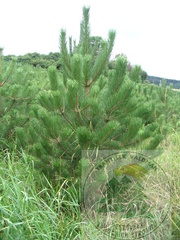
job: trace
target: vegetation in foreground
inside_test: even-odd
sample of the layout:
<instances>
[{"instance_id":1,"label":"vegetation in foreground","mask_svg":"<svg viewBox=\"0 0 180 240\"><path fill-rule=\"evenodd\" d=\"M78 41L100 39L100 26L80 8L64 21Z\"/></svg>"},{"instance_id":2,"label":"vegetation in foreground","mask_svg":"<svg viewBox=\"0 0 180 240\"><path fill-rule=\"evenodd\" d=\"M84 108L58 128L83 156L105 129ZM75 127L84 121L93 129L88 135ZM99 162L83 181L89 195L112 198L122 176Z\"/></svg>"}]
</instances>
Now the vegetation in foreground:
<instances>
[{"instance_id":1,"label":"vegetation in foreground","mask_svg":"<svg viewBox=\"0 0 180 240\"><path fill-rule=\"evenodd\" d=\"M0 190L1 194L0 201L1 205L0 210L0 239L19 239L23 240L28 239L65 239L112 239L96 229L92 223L83 218L78 201L78 194L74 185L64 178L63 183L58 185L54 188L44 175L35 170L33 158L27 155L23 152L14 151L10 153L7 151L1 152L0 183ZM166 218L170 220L172 229L168 229L161 231L163 228L163 224L155 232L143 239L164 239L165 235L167 239L171 239L178 240L180 231L180 192L179 169L180 160L179 149L180 139L178 133L172 133L162 144L164 151L163 155L159 156L158 162L163 168L168 178L171 185L171 210Z\"/></svg>"}]
</instances>

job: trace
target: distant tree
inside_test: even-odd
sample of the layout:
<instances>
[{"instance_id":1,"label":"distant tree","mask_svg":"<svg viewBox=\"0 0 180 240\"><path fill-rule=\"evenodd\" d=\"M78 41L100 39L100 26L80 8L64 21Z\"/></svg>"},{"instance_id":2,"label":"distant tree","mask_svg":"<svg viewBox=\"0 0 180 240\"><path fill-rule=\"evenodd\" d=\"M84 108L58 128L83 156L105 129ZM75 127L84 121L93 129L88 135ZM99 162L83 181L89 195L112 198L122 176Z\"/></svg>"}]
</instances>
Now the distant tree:
<instances>
[{"instance_id":1,"label":"distant tree","mask_svg":"<svg viewBox=\"0 0 180 240\"><path fill-rule=\"evenodd\" d=\"M142 70L141 73L141 78L143 82L148 79L147 78L148 75L146 71Z\"/></svg>"},{"instance_id":2,"label":"distant tree","mask_svg":"<svg viewBox=\"0 0 180 240\"><path fill-rule=\"evenodd\" d=\"M136 65L134 66L131 64L126 55L127 54L122 53L121 54L117 54L114 59L115 60L111 60L108 65L109 69L113 69L115 65L116 60L118 57L122 57L126 59L127 61L127 72L129 72L130 79L136 82L142 81L143 83L147 78L147 72L141 69L141 66Z\"/></svg>"},{"instance_id":3,"label":"distant tree","mask_svg":"<svg viewBox=\"0 0 180 240\"><path fill-rule=\"evenodd\" d=\"M133 67L132 68L129 73L129 76L132 81L137 82L142 82L142 70L140 66L136 65Z\"/></svg>"},{"instance_id":4,"label":"distant tree","mask_svg":"<svg viewBox=\"0 0 180 240\"><path fill-rule=\"evenodd\" d=\"M46 68L46 69L50 66L56 66L57 69L60 69L61 65L60 62L60 58L59 53L52 53L52 52L47 55L43 54L40 54L35 52L33 53L28 53L22 56L17 56L17 62L20 63L25 64L29 64L33 66L34 67L39 67ZM9 56L5 56L4 59L6 61L11 62L14 56L12 55L7 55Z\"/></svg>"}]
</instances>

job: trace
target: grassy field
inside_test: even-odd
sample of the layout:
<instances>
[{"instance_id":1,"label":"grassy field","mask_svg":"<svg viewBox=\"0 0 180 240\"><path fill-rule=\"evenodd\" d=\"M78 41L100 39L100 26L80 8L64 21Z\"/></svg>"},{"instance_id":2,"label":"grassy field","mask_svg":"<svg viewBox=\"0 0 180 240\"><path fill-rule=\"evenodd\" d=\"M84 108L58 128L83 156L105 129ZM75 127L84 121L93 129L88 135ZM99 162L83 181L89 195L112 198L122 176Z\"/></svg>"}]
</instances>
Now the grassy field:
<instances>
[{"instance_id":1,"label":"grassy field","mask_svg":"<svg viewBox=\"0 0 180 240\"><path fill-rule=\"evenodd\" d=\"M32 157L27 156L25 153L14 150L14 152L5 151L1 153L0 180L0 239L10 240L51 239L61 239L65 240L82 239L112 239L110 230L108 236L98 229L82 215L78 201L78 193L71 183L65 180L58 186L55 189L50 182L42 175L34 169ZM157 160L158 164L162 167L168 178L171 188L170 203L171 201L171 208L168 212L167 220L169 228L165 227L165 222L155 231L142 239L172 239L176 240L180 238L180 184L179 173L180 155L179 151L180 141L180 137L179 133L173 133L162 143L163 153ZM71 191L66 191L69 185L71 185ZM129 233L129 238L131 236L132 229ZM158 188L157 184L154 188ZM157 191L155 189L151 191Z\"/></svg>"}]
</instances>

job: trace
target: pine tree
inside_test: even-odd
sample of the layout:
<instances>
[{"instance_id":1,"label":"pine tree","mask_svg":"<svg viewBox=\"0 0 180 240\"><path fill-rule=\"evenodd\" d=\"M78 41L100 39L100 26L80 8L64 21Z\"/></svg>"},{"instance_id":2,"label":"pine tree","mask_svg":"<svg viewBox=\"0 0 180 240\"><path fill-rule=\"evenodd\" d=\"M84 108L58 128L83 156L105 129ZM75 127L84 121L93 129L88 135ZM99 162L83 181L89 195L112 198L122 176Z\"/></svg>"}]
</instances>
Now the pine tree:
<instances>
[{"instance_id":1,"label":"pine tree","mask_svg":"<svg viewBox=\"0 0 180 240\"><path fill-rule=\"evenodd\" d=\"M137 85L137 90L142 99L142 101L147 101L151 102L154 106L154 108L153 106L154 112L150 121L157 121L161 127L160 128L161 133L165 136L173 130L178 129L179 109L179 103L178 105L179 99L178 92L173 91L172 86L168 86L165 79L164 78L159 86L152 84L141 84Z\"/></svg>"},{"instance_id":2,"label":"pine tree","mask_svg":"<svg viewBox=\"0 0 180 240\"><path fill-rule=\"evenodd\" d=\"M0 148L4 149L5 148L10 147L14 148L15 140L15 136L16 128L25 126L29 120L29 107L38 91L37 85L30 77L30 73L28 67L20 67L22 66L17 67L16 60L15 58L12 59L11 64L3 61L4 60L2 54L2 49L0 49Z\"/></svg>"},{"instance_id":3,"label":"pine tree","mask_svg":"<svg viewBox=\"0 0 180 240\"><path fill-rule=\"evenodd\" d=\"M3 96L4 95L3 92L7 92L6 86L7 82L9 79L12 73L14 67L15 61L15 59L14 58L10 66L7 71L3 74L4 72L2 64L2 60L3 50L4 49L0 48L0 138L1 140L9 136L10 132L9 133L8 128L7 126L9 121L9 116L5 116L7 111L8 113L11 107L6 105L5 100ZM11 105L13 105L12 103Z\"/></svg>"},{"instance_id":4,"label":"pine tree","mask_svg":"<svg viewBox=\"0 0 180 240\"><path fill-rule=\"evenodd\" d=\"M127 72L127 59L122 57L118 58L115 63L115 68L107 71L109 60L113 47L115 39L115 31L109 31L108 39L93 38L90 34L89 14L90 8L83 7L83 18L80 25L80 39L78 44L69 37L69 47L68 47L65 29L60 32L60 56L62 68L62 77L59 76L55 67L49 67L50 88L40 92L37 101L39 103L33 106L34 117L31 122L26 143L23 133L25 129L18 129L17 133L20 141L25 146L29 145L29 151L38 157L38 168L51 175L55 174L68 177L76 176L79 165L82 150L120 149L135 148L154 149L159 143L162 138L159 132L159 125L154 121L146 124L153 114L153 106L148 102L142 102L136 90L136 83L129 78Z\"/></svg>"}]
</instances>

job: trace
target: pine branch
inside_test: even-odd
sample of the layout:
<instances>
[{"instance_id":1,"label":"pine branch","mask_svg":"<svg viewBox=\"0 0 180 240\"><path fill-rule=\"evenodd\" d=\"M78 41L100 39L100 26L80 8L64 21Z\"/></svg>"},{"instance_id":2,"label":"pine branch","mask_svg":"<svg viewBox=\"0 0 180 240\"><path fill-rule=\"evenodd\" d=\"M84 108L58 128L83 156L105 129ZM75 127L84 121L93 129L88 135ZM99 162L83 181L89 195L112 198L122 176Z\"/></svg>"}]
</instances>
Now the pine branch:
<instances>
[{"instance_id":1,"label":"pine branch","mask_svg":"<svg viewBox=\"0 0 180 240\"><path fill-rule=\"evenodd\" d=\"M27 119L23 122L25 123L22 123L19 127L21 128L25 126L26 124L30 119L28 116ZM8 137L10 138L16 131L15 129L13 130L12 130Z\"/></svg>"},{"instance_id":2,"label":"pine branch","mask_svg":"<svg viewBox=\"0 0 180 240\"><path fill-rule=\"evenodd\" d=\"M80 45L82 45L82 53L83 55L88 54L89 54L89 45L90 45L89 41L90 35L89 18L89 14L90 8L83 7L83 18L81 22L81 26L80 39Z\"/></svg>"},{"instance_id":3,"label":"pine branch","mask_svg":"<svg viewBox=\"0 0 180 240\"><path fill-rule=\"evenodd\" d=\"M109 108L109 113L106 115L108 115L108 119L109 119L112 113L113 112L117 109L118 109L121 103L125 101L126 98L127 100L127 95L128 97L130 93L129 92L130 89L132 92L132 89L127 88L126 92L123 97L124 98L121 98L110 110Z\"/></svg>"},{"instance_id":4,"label":"pine branch","mask_svg":"<svg viewBox=\"0 0 180 240\"><path fill-rule=\"evenodd\" d=\"M69 51L71 57L73 55L72 44L72 37L69 37Z\"/></svg>"},{"instance_id":5,"label":"pine branch","mask_svg":"<svg viewBox=\"0 0 180 240\"><path fill-rule=\"evenodd\" d=\"M78 98L78 93L76 93L76 107L75 112L77 113L78 117L79 124L82 125L82 118L80 112Z\"/></svg>"},{"instance_id":6,"label":"pine branch","mask_svg":"<svg viewBox=\"0 0 180 240\"><path fill-rule=\"evenodd\" d=\"M0 87L2 87L8 80L12 74L14 67L15 63L15 59L14 59L10 68L10 70L7 75L4 81L0 83Z\"/></svg>"},{"instance_id":7,"label":"pine branch","mask_svg":"<svg viewBox=\"0 0 180 240\"><path fill-rule=\"evenodd\" d=\"M114 31L110 31L109 34L109 45L108 49L106 49L107 47L105 43L103 44L105 44L102 50L101 50L101 54L100 54L99 55L99 56L96 61L95 66L95 68L98 63L99 67L97 65L97 69L95 73L94 74L94 75L91 80L86 83L86 86L87 88L91 86L100 75L104 69L106 64L109 59L110 55L111 54L114 43L115 37L115 33ZM101 56L102 53L102 55L103 55L105 56ZM101 61L100 62L100 63L97 62ZM88 89L87 92L89 92Z\"/></svg>"},{"instance_id":8,"label":"pine branch","mask_svg":"<svg viewBox=\"0 0 180 240\"><path fill-rule=\"evenodd\" d=\"M75 128L71 121L69 120L67 116L66 116L64 111L61 111L61 114L64 118L69 124L72 128L74 131L75 129Z\"/></svg>"},{"instance_id":9,"label":"pine branch","mask_svg":"<svg viewBox=\"0 0 180 240\"><path fill-rule=\"evenodd\" d=\"M63 69L66 67L70 73L72 71L70 62L69 60L69 56L66 44L66 32L65 30L61 30L60 43L60 48L62 56L63 63L62 63Z\"/></svg>"},{"instance_id":10,"label":"pine branch","mask_svg":"<svg viewBox=\"0 0 180 240\"><path fill-rule=\"evenodd\" d=\"M13 98L13 100L10 106L9 105L9 109L8 107L4 113L4 115L8 113L12 108L14 105L16 101L17 100Z\"/></svg>"}]
</instances>

